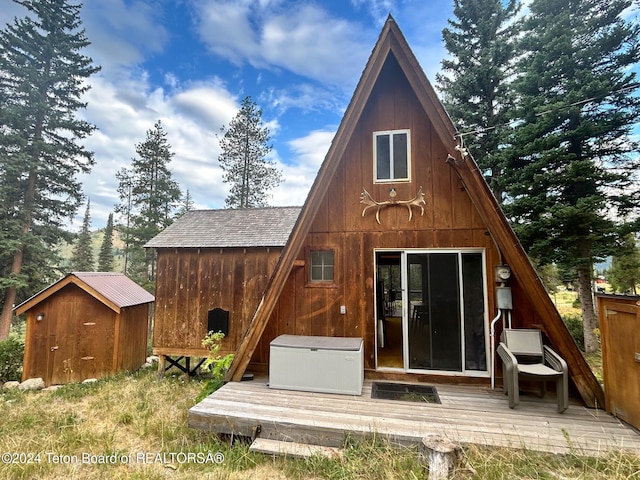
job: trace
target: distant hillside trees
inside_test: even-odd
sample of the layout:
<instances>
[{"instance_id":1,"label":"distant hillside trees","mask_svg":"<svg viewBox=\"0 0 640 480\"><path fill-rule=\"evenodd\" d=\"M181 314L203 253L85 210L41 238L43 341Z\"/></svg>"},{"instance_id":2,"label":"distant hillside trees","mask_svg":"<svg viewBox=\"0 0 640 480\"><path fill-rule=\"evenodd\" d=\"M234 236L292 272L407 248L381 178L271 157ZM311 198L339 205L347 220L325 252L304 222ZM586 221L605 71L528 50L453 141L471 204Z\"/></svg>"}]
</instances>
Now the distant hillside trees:
<instances>
[{"instance_id":1,"label":"distant hillside trees","mask_svg":"<svg viewBox=\"0 0 640 480\"><path fill-rule=\"evenodd\" d=\"M224 134L220 140L222 152L219 156L218 160L224 172L223 181L231 185L230 192L225 201L228 208L247 208L258 207L267 205L268 192L279 185L282 180L281 172L276 168L274 162L267 158L272 149L269 130L262 122L262 111L248 95L242 102L240 110L227 127L223 126L220 131Z\"/></svg>"},{"instance_id":2,"label":"distant hillside trees","mask_svg":"<svg viewBox=\"0 0 640 480\"><path fill-rule=\"evenodd\" d=\"M640 248L638 245L638 240L635 234L628 234L625 238L621 249L612 258L611 266L607 272L607 279L615 292L625 293L638 294L638 286L640 286Z\"/></svg>"},{"instance_id":3,"label":"distant hillside trees","mask_svg":"<svg viewBox=\"0 0 640 480\"><path fill-rule=\"evenodd\" d=\"M160 120L153 127L147 131L145 140L136 145L137 158L132 159L131 168L122 169L116 174L119 184L118 191L121 202L116 207L116 212L120 214L119 230L125 244L125 273L141 285L150 288L155 280L155 250L142 248L146 243L173 222L181 196L181 190L174 180L168 166L174 155Z\"/></svg>"},{"instance_id":4,"label":"distant hillside trees","mask_svg":"<svg viewBox=\"0 0 640 480\"><path fill-rule=\"evenodd\" d=\"M60 275L54 270L57 262L54 246L62 239L69 240L69 235L62 228L76 212L82 200L82 190L75 174L88 172L94 163L93 154L80 143L94 130L94 126L76 116L77 111L87 106L80 98L89 89L87 78L99 70L83 52L89 43L81 26L80 6L63 1L23 0L18 2L30 12L28 16L17 18L0 32L0 203L2 207L0 211L0 290L2 298L2 314L0 318L0 340L8 336L14 303L36 292Z\"/></svg>"},{"instance_id":5,"label":"distant hillside trees","mask_svg":"<svg viewBox=\"0 0 640 480\"><path fill-rule=\"evenodd\" d=\"M113 213L110 213L104 230L104 234L99 253L98 262L98 271L103 272L109 272L113 271L114 265L113 238L114 228L113 217Z\"/></svg>"},{"instance_id":6,"label":"distant hillside trees","mask_svg":"<svg viewBox=\"0 0 640 480\"><path fill-rule=\"evenodd\" d=\"M90 272L94 271L95 266L93 254L92 238L90 230L90 200L88 200L82 226L77 238L77 241L73 251L70 263L72 271L83 272Z\"/></svg>"}]
</instances>

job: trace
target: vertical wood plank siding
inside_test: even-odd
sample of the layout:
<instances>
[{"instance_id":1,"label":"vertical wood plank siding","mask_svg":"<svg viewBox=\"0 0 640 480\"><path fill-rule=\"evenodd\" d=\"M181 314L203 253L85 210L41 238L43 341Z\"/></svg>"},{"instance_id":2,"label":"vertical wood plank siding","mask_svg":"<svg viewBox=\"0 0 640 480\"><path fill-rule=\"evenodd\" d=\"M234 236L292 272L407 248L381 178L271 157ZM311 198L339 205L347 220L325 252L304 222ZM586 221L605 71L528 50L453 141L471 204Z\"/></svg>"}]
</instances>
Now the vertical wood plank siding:
<instances>
[{"instance_id":1,"label":"vertical wood plank siding","mask_svg":"<svg viewBox=\"0 0 640 480\"><path fill-rule=\"evenodd\" d=\"M265 366L268 362L269 342L283 333L306 335L359 336L365 338L365 368L375 369L374 306L374 249L429 248L452 248L469 247L486 249L487 285L493 285L493 265L499 263L499 255L487 229L456 175L445 161L447 154L437 135L392 55L380 74L380 79L373 90L360 121L321 203L298 259L308 265L308 250L326 248L335 248L335 285L324 287L309 286L305 267L294 267L252 359L253 364ZM411 182L373 183L373 131L409 129L411 133ZM407 200L414 197L421 185L427 202L424 215L414 208L411 222L406 207L388 207L380 211L380 226L371 210L363 217L360 196L363 187L378 201L388 200L391 185L396 189L398 199ZM493 297L489 294L489 311L494 311ZM340 305L346 306L346 315L340 315ZM392 84L394 95L387 94ZM520 304L526 309L527 301Z\"/></svg>"},{"instance_id":2,"label":"vertical wood plank siding","mask_svg":"<svg viewBox=\"0 0 640 480\"><path fill-rule=\"evenodd\" d=\"M222 353L233 353L235 350L280 255L281 248L239 248L225 249L213 248L205 249L186 248L182 249L158 249L157 266L157 284L153 339L154 352L170 355L204 356L208 353L201 343L207 332L208 311L217 307L229 311L229 334L222 342Z\"/></svg>"}]
</instances>

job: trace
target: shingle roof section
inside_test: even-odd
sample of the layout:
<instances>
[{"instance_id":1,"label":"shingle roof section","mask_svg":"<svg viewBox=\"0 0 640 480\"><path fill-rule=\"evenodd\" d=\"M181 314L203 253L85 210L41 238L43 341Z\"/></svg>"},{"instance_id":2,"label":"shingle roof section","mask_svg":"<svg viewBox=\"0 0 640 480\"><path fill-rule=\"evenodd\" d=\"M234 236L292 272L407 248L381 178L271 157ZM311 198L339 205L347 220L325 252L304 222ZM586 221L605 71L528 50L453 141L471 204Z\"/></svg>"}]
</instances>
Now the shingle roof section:
<instances>
[{"instance_id":1,"label":"shingle roof section","mask_svg":"<svg viewBox=\"0 0 640 480\"><path fill-rule=\"evenodd\" d=\"M114 272L72 272L71 274L105 297L120 308L153 302L156 299L153 295L123 274Z\"/></svg>"},{"instance_id":2,"label":"shingle roof section","mask_svg":"<svg viewBox=\"0 0 640 480\"><path fill-rule=\"evenodd\" d=\"M213 248L236 247L281 247L285 245L300 213L302 207L271 207L267 208L200 210L188 211L146 244L147 248Z\"/></svg>"}]
</instances>

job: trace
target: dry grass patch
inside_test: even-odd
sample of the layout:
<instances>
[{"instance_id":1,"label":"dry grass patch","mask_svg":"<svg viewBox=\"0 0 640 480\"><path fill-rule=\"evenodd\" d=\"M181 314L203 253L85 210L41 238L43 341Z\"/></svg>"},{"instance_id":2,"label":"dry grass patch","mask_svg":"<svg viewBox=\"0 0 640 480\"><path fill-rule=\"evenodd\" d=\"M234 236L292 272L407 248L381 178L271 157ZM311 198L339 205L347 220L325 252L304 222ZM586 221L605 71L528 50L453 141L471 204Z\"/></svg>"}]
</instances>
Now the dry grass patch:
<instances>
[{"instance_id":1,"label":"dry grass patch","mask_svg":"<svg viewBox=\"0 0 640 480\"><path fill-rule=\"evenodd\" d=\"M234 472L256 467L262 458L257 457L249 461L242 459L240 450L233 452L214 436L187 427L187 413L202 386L198 381L184 381L179 378L157 379L154 373L147 371L129 375L120 375L91 384L70 384L54 392L36 392L0 391L0 452L17 454L0 463L0 478L24 479L33 478L49 479L68 478L136 478L140 479L187 478L226 478Z\"/></svg>"},{"instance_id":2,"label":"dry grass patch","mask_svg":"<svg viewBox=\"0 0 640 480\"><path fill-rule=\"evenodd\" d=\"M187 413L205 382L169 377L158 380L154 372L142 371L134 374L123 374L88 385L70 384L55 392L24 392L0 389L0 454L23 454L31 457L4 457L0 465L0 478L15 479L132 479L147 480L226 479L231 480L254 479L427 479L428 473L419 462L416 448L394 448L378 438L360 442L345 440L343 457L336 459L316 457L306 460L270 457L249 452L247 444L238 442L232 447L211 434L187 427ZM640 457L626 454L611 454L598 458L586 458L570 455L561 456L519 450L465 446L463 463L455 478L523 478L640 479Z\"/></svg>"}]
</instances>

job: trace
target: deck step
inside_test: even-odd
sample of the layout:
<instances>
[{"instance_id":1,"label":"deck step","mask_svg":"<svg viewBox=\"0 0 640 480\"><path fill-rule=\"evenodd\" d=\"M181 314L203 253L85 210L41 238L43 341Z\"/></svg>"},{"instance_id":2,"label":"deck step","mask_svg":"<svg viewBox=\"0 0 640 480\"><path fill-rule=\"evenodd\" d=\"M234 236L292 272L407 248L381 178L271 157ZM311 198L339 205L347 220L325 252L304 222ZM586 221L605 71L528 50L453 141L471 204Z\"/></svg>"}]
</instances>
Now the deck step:
<instances>
[{"instance_id":1,"label":"deck step","mask_svg":"<svg viewBox=\"0 0 640 480\"><path fill-rule=\"evenodd\" d=\"M282 441L262 438L256 438L251 445L249 449L251 451L274 455L279 455L303 458L308 458L315 455L322 456L329 458L336 458L341 456L342 450L335 447L321 446L302 443Z\"/></svg>"}]
</instances>

